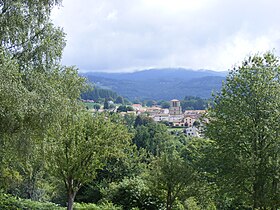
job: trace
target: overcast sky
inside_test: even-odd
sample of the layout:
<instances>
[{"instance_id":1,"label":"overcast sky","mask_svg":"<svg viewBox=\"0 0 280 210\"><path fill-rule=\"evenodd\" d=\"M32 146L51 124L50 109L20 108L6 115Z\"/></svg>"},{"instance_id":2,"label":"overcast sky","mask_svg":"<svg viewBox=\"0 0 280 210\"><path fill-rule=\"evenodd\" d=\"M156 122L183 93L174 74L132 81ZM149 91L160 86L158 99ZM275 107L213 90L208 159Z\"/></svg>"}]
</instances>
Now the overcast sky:
<instances>
[{"instance_id":1,"label":"overcast sky","mask_svg":"<svg viewBox=\"0 0 280 210\"><path fill-rule=\"evenodd\" d=\"M280 48L280 0L78 0L64 0L62 7L55 9L52 15L55 24L62 27L67 34L67 44L63 57L63 65L75 65L82 71L127 71L151 68L170 67L182 67L195 69L228 70L242 61L246 56L256 53L272 50L279 56Z\"/></svg>"}]
</instances>

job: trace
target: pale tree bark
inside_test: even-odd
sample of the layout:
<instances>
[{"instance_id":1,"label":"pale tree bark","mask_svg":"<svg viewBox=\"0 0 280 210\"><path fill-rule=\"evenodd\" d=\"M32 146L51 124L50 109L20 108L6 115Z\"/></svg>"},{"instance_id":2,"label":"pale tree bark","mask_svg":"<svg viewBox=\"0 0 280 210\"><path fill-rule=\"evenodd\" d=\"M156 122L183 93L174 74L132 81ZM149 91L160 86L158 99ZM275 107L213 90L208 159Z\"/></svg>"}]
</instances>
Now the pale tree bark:
<instances>
[{"instance_id":1,"label":"pale tree bark","mask_svg":"<svg viewBox=\"0 0 280 210\"><path fill-rule=\"evenodd\" d=\"M67 198L68 196L67 201L68 201L67 204L67 210L73 210L74 201L77 193L81 185L79 182L76 187L75 183L74 185L74 180L70 178L65 183L67 191Z\"/></svg>"},{"instance_id":2,"label":"pale tree bark","mask_svg":"<svg viewBox=\"0 0 280 210\"><path fill-rule=\"evenodd\" d=\"M76 194L76 192L71 191L69 192L68 193L68 197L67 210L73 210L74 201Z\"/></svg>"}]
</instances>

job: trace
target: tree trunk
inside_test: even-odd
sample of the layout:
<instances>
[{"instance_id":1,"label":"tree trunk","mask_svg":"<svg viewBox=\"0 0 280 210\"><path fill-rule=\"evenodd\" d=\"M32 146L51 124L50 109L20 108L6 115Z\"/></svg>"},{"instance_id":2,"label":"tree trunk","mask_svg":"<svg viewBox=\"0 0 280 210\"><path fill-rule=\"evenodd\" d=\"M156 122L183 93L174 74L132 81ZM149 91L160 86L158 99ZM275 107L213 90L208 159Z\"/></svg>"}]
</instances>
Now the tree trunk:
<instances>
[{"instance_id":1,"label":"tree trunk","mask_svg":"<svg viewBox=\"0 0 280 210\"><path fill-rule=\"evenodd\" d=\"M166 210L172 210L172 197L171 192L172 191L168 190L167 195Z\"/></svg>"},{"instance_id":2,"label":"tree trunk","mask_svg":"<svg viewBox=\"0 0 280 210\"><path fill-rule=\"evenodd\" d=\"M71 190L69 190L68 195L68 197L67 210L73 210L73 206L76 193Z\"/></svg>"}]
</instances>

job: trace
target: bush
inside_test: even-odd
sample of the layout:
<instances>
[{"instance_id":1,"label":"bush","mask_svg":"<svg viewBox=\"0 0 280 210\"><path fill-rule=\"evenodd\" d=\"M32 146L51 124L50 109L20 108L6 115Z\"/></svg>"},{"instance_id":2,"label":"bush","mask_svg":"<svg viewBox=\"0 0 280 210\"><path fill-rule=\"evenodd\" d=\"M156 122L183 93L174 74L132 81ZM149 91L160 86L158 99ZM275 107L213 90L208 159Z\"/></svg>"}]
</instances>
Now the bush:
<instances>
[{"instance_id":1,"label":"bush","mask_svg":"<svg viewBox=\"0 0 280 210\"><path fill-rule=\"evenodd\" d=\"M74 206L74 210L122 210L122 208L121 207L117 207L115 206L111 203L106 203L98 205L94 204L79 203L75 203Z\"/></svg>"},{"instance_id":2,"label":"bush","mask_svg":"<svg viewBox=\"0 0 280 210\"><path fill-rule=\"evenodd\" d=\"M194 210L201 210L200 205L199 207L197 200L193 197L188 198L185 202L185 209Z\"/></svg>"},{"instance_id":3,"label":"bush","mask_svg":"<svg viewBox=\"0 0 280 210\"><path fill-rule=\"evenodd\" d=\"M23 199L19 198L6 194L0 194L0 209L19 210L19 209L22 210L64 210L66 209L56 204L48 202L44 202L32 201L28 199Z\"/></svg>"},{"instance_id":4,"label":"bush","mask_svg":"<svg viewBox=\"0 0 280 210\"><path fill-rule=\"evenodd\" d=\"M110 188L105 189L103 193L105 194L105 198L111 202L112 202L123 207L124 210L139 209L143 209L156 210L161 209L162 205L162 201L155 195L151 192L144 180L139 177L134 177L136 178L125 178L122 182L118 183L111 183L109 187Z\"/></svg>"},{"instance_id":5,"label":"bush","mask_svg":"<svg viewBox=\"0 0 280 210\"><path fill-rule=\"evenodd\" d=\"M65 210L66 208L50 202L42 202L34 201L27 199L23 199L7 194L0 193L0 209L19 210ZM74 210L123 210L121 209L123 208L114 206L112 203L105 203L98 205L94 204L74 203Z\"/></svg>"}]
</instances>

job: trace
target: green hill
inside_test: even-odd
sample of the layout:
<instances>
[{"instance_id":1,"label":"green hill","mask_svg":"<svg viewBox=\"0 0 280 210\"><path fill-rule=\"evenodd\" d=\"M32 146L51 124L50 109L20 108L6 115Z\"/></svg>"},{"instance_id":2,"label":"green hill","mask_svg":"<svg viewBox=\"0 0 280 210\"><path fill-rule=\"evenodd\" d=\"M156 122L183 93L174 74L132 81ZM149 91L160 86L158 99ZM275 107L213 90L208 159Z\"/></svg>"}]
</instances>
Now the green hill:
<instances>
[{"instance_id":1,"label":"green hill","mask_svg":"<svg viewBox=\"0 0 280 210\"><path fill-rule=\"evenodd\" d=\"M106 73L94 72L81 74L88 78L90 82L91 82L98 86L105 87L116 92L121 95L130 99L130 100L137 99L142 99L169 100L175 98L182 99L185 95L207 98L211 97L212 92L220 90L222 82L225 78L226 72L219 72L203 70L198 70L198 71L182 69L157 69L147 70L130 73Z\"/></svg>"}]
</instances>

